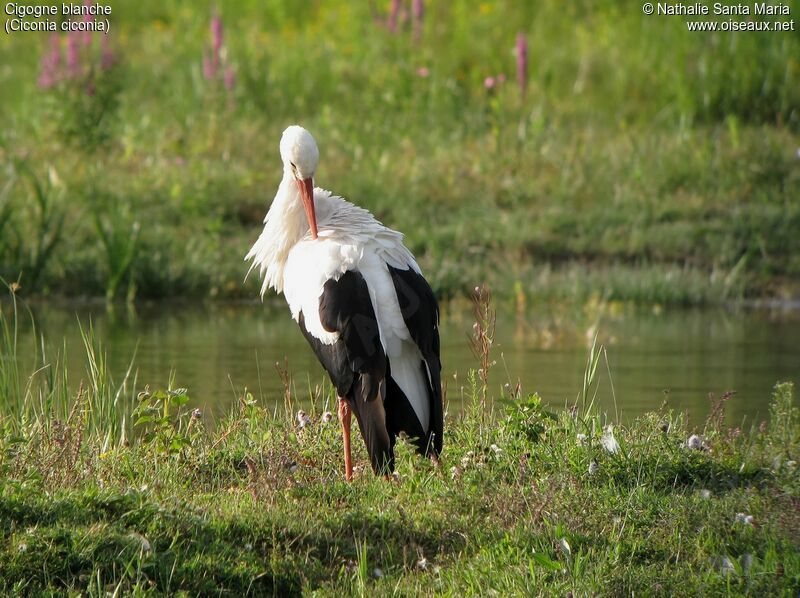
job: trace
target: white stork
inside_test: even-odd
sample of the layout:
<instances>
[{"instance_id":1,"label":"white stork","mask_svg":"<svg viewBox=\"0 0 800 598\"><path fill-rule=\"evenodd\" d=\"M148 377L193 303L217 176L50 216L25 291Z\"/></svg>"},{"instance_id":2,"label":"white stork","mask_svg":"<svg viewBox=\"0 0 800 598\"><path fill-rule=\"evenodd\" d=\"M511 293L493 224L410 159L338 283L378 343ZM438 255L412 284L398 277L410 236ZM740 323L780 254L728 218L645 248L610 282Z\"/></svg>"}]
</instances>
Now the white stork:
<instances>
[{"instance_id":1,"label":"white stork","mask_svg":"<svg viewBox=\"0 0 800 598\"><path fill-rule=\"evenodd\" d=\"M320 154L313 136L301 126L289 126L279 142L284 175L264 222L264 229L244 260L252 260L250 271L257 267L263 277L262 298L268 287L285 295L292 315L337 389L338 413L343 432L346 480L351 480L350 421L354 410L375 473L386 475L394 470L394 444L401 431L413 439L419 452L436 460L442 448L443 414L441 391L437 302L413 255L403 244L403 234L382 225L371 213L313 184Z\"/></svg>"}]
</instances>

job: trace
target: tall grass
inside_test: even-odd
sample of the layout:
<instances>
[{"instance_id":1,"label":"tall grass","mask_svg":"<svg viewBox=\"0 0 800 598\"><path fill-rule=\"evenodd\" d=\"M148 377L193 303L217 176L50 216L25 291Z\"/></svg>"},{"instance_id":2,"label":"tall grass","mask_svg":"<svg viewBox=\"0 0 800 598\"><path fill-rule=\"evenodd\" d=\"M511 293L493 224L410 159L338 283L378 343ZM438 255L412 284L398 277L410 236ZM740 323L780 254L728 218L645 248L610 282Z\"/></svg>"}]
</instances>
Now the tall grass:
<instances>
[{"instance_id":1,"label":"tall grass","mask_svg":"<svg viewBox=\"0 0 800 598\"><path fill-rule=\"evenodd\" d=\"M10 415L13 419L18 419L21 406L19 401L23 394L19 372L18 359L18 324L16 296L11 292L11 317L6 316L4 306L0 303L0 359L0 402L2 400L3 412Z\"/></svg>"},{"instance_id":2,"label":"tall grass","mask_svg":"<svg viewBox=\"0 0 800 598\"><path fill-rule=\"evenodd\" d=\"M17 277L24 279L24 284L36 288L62 239L65 214L64 198L65 189L58 181L53 179L52 172L45 176L41 169L32 165L30 161L23 159L13 159L8 178L3 190L3 195L19 198L21 188L27 189L27 193L23 192L24 202L4 203L0 216L2 227L8 229L0 246L4 253L18 264ZM23 222L26 227L21 230L17 229ZM21 210L22 215L14 213Z\"/></svg>"},{"instance_id":3,"label":"tall grass","mask_svg":"<svg viewBox=\"0 0 800 598\"><path fill-rule=\"evenodd\" d=\"M129 416L135 404L136 377L133 358L120 381L115 381L107 363L105 350L101 347L90 322L88 328L81 327L84 352L85 374L77 383L69 379L67 360L79 358L75 355L67 356L65 346L54 352L37 332L35 320L30 312L18 299L13 291L9 291L9 304L0 303L0 418L6 428L20 433L37 426L49 430L54 423L68 421L82 432L100 441L103 452L126 443L130 434ZM22 348L20 338L20 327L31 326L33 333L28 336L31 340Z\"/></svg>"},{"instance_id":4,"label":"tall grass","mask_svg":"<svg viewBox=\"0 0 800 598\"><path fill-rule=\"evenodd\" d=\"M100 239L105 253L105 261L108 272L105 295L107 301L115 301L122 289L123 285L127 280L127 291L125 297L128 302L132 301L135 296L135 281L134 266L139 247L140 223L129 216L125 210L116 205L116 210L110 209L107 216L101 215L99 210L93 214L95 229Z\"/></svg>"}]
</instances>

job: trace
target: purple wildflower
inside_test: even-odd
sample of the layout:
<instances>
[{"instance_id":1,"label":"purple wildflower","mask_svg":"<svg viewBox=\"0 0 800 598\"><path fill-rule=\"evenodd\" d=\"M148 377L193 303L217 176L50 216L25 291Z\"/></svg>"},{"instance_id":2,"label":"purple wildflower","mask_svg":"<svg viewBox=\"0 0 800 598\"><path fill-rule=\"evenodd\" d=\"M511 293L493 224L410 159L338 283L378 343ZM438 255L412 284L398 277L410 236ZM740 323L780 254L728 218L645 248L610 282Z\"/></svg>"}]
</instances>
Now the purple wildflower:
<instances>
[{"instance_id":1,"label":"purple wildflower","mask_svg":"<svg viewBox=\"0 0 800 598\"><path fill-rule=\"evenodd\" d=\"M503 75L502 73L498 75L497 75L496 79L498 84L501 84L505 82L506 81L506 77L504 73Z\"/></svg>"},{"instance_id":2,"label":"purple wildflower","mask_svg":"<svg viewBox=\"0 0 800 598\"><path fill-rule=\"evenodd\" d=\"M399 11L400 7L400 0L392 0L391 4L390 13L387 26L390 31L395 32L397 28L398 16Z\"/></svg>"},{"instance_id":3,"label":"purple wildflower","mask_svg":"<svg viewBox=\"0 0 800 598\"><path fill-rule=\"evenodd\" d=\"M217 62L218 64L219 54L223 44L223 27L221 18L218 13L215 13L211 21L211 26L213 49L215 65Z\"/></svg>"},{"instance_id":4,"label":"purple wildflower","mask_svg":"<svg viewBox=\"0 0 800 598\"><path fill-rule=\"evenodd\" d=\"M423 25L424 9L424 4L423 0L412 0L412 13L414 25L414 36L417 40L421 35Z\"/></svg>"},{"instance_id":5,"label":"purple wildflower","mask_svg":"<svg viewBox=\"0 0 800 598\"><path fill-rule=\"evenodd\" d=\"M428 68L426 67L419 67L416 71L417 76L421 77L422 78L426 78L429 76L430 72Z\"/></svg>"},{"instance_id":6,"label":"purple wildflower","mask_svg":"<svg viewBox=\"0 0 800 598\"><path fill-rule=\"evenodd\" d=\"M495 78L490 76L491 77L486 77L484 80L484 87L488 90L494 88L496 83Z\"/></svg>"},{"instance_id":7,"label":"purple wildflower","mask_svg":"<svg viewBox=\"0 0 800 598\"><path fill-rule=\"evenodd\" d=\"M521 33L517 36L516 47L517 69L517 79L521 94L524 96L527 84L528 49L527 41L524 35Z\"/></svg>"},{"instance_id":8,"label":"purple wildflower","mask_svg":"<svg viewBox=\"0 0 800 598\"><path fill-rule=\"evenodd\" d=\"M212 17L211 22L212 46L211 53L204 52L203 63L203 74L206 80L212 80L216 78L220 67L222 64L222 59L221 52L223 44L223 27L222 20L217 12Z\"/></svg>"},{"instance_id":9,"label":"purple wildflower","mask_svg":"<svg viewBox=\"0 0 800 598\"><path fill-rule=\"evenodd\" d=\"M87 24L85 31L80 32L83 45L87 47L91 45L92 39L92 34L91 29ZM83 19L84 23L88 23L94 20L94 15L87 13L83 15ZM84 6L91 6L91 0L84 0Z\"/></svg>"},{"instance_id":10,"label":"purple wildflower","mask_svg":"<svg viewBox=\"0 0 800 598\"><path fill-rule=\"evenodd\" d=\"M50 50L43 55L41 61L41 71L37 82L40 88L46 89L55 85L58 81L60 77L61 54L60 37L54 32L50 37Z\"/></svg>"}]
</instances>

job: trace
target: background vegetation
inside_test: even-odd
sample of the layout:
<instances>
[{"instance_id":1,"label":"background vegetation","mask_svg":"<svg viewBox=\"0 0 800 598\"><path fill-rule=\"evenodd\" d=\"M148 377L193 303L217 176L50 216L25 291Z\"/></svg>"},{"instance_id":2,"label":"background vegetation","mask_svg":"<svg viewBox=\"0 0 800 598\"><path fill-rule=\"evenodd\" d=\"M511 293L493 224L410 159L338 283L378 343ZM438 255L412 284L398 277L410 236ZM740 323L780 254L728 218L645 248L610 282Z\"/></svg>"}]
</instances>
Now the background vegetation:
<instances>
[{"instance_id":1,"label":"background vegetation","mask_svg":"<svg viewBox=\"0 0 800 598\"><path fill-rule=\"evenodd\" d=\"M242 287L244 253L256 236L281 174L276 144L285 125L301 122L316 135L323 155L317 183L371 209L384 223L404 231L440 296L458 295L488 277L497 291L582 299L593 292L606 298L650 302L697 303L753 296L792 296L800 273L800 39L795 33L689 33L681 18L646 16L626 2L424 2L424 15L415 18L405 1L393 20L389 3L245 1L220 5L222 37L211 35L212 8L170 0L146 1L113 5L110 37L81 45L72 75L69 40L33 33L0 36L0 276L21 282L23 294L129 298L254 296L256 280ZM529 46L524 94L517 81L515 44L520 32ZM60 44L61 66L53 66L53 44Z\"/></svg>"}]
</instances>

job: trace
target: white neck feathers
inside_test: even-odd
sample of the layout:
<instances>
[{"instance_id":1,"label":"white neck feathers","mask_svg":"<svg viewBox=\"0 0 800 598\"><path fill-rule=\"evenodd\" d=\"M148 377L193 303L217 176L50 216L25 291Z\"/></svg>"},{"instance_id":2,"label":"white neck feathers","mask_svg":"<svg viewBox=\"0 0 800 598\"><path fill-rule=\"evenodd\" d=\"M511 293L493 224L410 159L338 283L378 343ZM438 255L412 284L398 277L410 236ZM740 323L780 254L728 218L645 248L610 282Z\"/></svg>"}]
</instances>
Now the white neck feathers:
<instances>
[{"instance_id":1,"label":"white neck feathers","mask_svg":"<svg viewBox=\"0 0 800 598\"><path fill-rule=\"evenodd\" d=\"M248 274L257 267L263 278L261 293L262 297L268 288L273 288L279 293L283 291L284 269L290 249L309 232L309 227L293 176L289 173L285 173L271 206L264 220L264 228L258 239L245 257L245 261L253 259Z\"/></svg>"}]
</instances>

